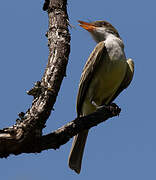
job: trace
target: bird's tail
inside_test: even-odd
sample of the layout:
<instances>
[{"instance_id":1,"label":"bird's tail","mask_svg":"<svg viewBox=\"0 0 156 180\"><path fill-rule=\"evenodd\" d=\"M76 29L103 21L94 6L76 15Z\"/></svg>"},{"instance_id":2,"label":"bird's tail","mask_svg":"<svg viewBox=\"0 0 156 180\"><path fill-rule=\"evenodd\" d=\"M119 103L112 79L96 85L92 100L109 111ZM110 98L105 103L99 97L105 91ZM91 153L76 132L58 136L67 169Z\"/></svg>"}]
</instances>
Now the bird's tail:
<instances>
[{"instance_id":1,"label":"bird's tail","mask_svg":"<svg viewBox=\"0 0 156 180\"><path fill-rule=\"evenodd\" d=\"M69 156L68 163L69 167L77 173L79 174L81 170L81 166L83 154L87 138L88 132L88 130L84 130L86 131L83 131L75 136L74 137L71 149Z\"/></svg>"}]
</instances>

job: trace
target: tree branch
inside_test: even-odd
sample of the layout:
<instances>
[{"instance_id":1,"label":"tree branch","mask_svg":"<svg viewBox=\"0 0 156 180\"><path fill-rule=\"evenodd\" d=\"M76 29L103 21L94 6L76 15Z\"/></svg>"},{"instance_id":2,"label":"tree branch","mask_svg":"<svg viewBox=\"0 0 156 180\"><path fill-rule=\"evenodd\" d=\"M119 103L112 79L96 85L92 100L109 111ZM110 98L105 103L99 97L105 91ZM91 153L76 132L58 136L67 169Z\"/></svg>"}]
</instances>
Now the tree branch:
<instances>
[{"instance_id":1,"label":"tree branch","mask_svg":"<svg viewBox=\"0 0 156 180\"><path fill-rule=\"evenodd\" d=\"M44 150L51 149L57 149L62 145L66 143L74 136L80 132L86 129L90 129L91 127L95 126L111 117L119 115L119 114L121 110L119 107L114 104L111 105L102 107L95 112L87 116L77 118L53 132L49 134L44 136L36 137L34 136L27 141L22 141L14 136L14 139L12 134L10 134L11 138L9 136L5 136L5 130L1 131L1 135L3 134L3 138L2 136L0 136L0 157L6 157L10 155L10 154L14 154L17 155L23 153L38 153Z\"/></svg>"},{"instance_id":2,"label":"tree branch","mask_svg":"<svg viewBox=\"0 0 156 180\"><path fill-rule=\"evenodd\" d=\"M66 8L67 0L49 0L48 7L47 6L48 11L49 21L49 29L47 33L48 40L49 52L48 63L44 74L42 78L41 82L37 82L34 87L27 93L34 96L34 100L30 109L28 109L26 113L19 113L20 118L18 118L16 124L11 127L5 129L0 131L0 144L4 144L4 147L0 147L7 153L7 148L6 150L7 141L5 141L6 145L3 143L4 139L15 141L17 140L24 143L25 145L29 142L32 137L40 137L42 134L42 130L45 126L45 124L50 114L57 97L61 84L66 72L66 68L70 51L70 36L68 28L68 17ZM8 145L12 147L12 143Z\"/></svg>"}]
</instances>

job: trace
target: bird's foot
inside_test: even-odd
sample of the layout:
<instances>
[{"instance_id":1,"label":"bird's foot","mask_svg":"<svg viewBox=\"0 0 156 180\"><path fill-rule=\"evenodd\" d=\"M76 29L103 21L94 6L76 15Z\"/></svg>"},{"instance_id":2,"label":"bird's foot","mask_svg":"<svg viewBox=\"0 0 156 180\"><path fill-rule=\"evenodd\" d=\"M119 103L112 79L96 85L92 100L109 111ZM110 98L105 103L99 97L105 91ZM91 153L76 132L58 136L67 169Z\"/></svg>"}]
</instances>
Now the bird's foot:
<instances>
[{"instance_id":1,"label":"bird's foot","mask_svg":"<svg viewBox=\"0 0 156 180\"><path fill-rule=\"evenodd\" d=\"M100 110L104 108L108 108L110 106L104 105L106 104L102 105L98 105L94 102L96 101L91 101L92 105L97 109L95 110Z\"/></svg>"},{"instance_id":2,"label":"bird's foot","mask_svg":"<svg viewBox=\"0 0 156 180\"><path fill-rule=\"evenodd\" d=\"M93 101L92 100L92 105L94 105L97 111L104 110L102 109L107 109L114 115L118 115L118 117L121 111L121 109L114 103L113 103L109 105L105 105L105 104L98 106L100 105L98 105Z\"/></svg>"}]
</instances>

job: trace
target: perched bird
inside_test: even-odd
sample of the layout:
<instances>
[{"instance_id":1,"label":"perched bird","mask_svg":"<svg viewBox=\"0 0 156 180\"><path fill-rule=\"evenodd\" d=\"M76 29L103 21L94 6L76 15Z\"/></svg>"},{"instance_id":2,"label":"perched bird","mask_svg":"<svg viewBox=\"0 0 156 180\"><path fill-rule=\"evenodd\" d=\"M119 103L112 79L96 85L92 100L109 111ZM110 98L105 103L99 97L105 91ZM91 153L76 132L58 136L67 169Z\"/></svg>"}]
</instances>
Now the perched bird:
<instances>
[{"instance_id":1,"label":"perched bird","mask_svg":"<svg viewBox=\"0 0 156 180\"><path fill-rule=\"evenodd\" d=\"M81 27L88 31L97 43L97 44L93 51L90 55L85 65L81 76L77 98L77 113L78 117L87 115L93 112L100 106L105 105L109 105L124 89L128 87L133 77L134 69L134 63L131 58L127 60L124 51L124 45L122 40L118 32L109 22L103 21L98 21L87 23L89 22L79 21ZM85 145L88 133L88 130L84 130L86 131L81 132L74 137L68 161L69 167L79 174L81 169L81 164Z\"/></svg>"}]
</instances>

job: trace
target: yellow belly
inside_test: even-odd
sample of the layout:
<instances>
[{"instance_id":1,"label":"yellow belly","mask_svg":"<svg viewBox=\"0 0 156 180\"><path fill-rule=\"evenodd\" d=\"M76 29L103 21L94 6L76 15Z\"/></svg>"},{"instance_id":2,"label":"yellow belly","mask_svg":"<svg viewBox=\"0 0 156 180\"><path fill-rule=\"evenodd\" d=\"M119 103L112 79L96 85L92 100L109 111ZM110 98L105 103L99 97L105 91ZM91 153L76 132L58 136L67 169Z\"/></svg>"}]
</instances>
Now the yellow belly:
<instances>
[{"instance_id":1,"label":"yellow belly","mask_svg":"<svg viewBox=\"0 0 156 180\"><path fill-rule=\"evenodd\" d=\"M96 110L95 106L92 105L91 101L93 101L98 105L107 104L111 102L113 96L116 92L119 87L125 76L126 69L127 65L127 62L124 60L116 60L112 61L108 60L110 61L103 61L102 63L97 69L91 81L89 86L88 91L86 94L82 108L83 115L86 115L91 113L95 111Z\"/></svg>"}]
</instances>

